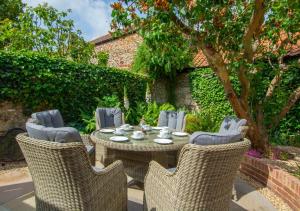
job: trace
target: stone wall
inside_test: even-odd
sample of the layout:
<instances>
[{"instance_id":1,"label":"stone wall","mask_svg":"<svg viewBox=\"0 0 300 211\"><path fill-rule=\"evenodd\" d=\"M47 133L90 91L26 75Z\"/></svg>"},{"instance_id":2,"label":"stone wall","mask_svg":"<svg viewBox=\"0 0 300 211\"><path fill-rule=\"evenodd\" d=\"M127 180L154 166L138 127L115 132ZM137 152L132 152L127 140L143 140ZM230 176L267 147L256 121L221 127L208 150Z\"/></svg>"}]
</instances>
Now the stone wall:
<instances>
[{"instance_id":1,"label":"stone wall","mask_svg":"<svg viewBox=\"0 0 300 211\"><path fill-rule=\"evenodd\" d=\"M25 123L27 119L27 118L23 113L23 109L21 105L15 104L11 102L5 101L0 103L0 135L2 135L8 130L12 128L19 127L24 129L25 127Z\"/></svg>"},{"instance_id":2,"label":"stone wall","mask_svg":"<svg viewBox=\"0 0 300 211\"><path fill-rule=\"evenodd\" d=\"M176 106L179 107L186 107L193 110L198 109L198 105L197 104L192 98L190 87L189 74L187 73L180 73L176 78L175 83L175 90L172 90L175 92ZM155 82L152 92L152 100L153 100L159 103L164 103L168 102L168 92L165 90L169 90L168 85L166 80L164 79L160 79Z\"/></svg>"},{"instance_id":3,"label":"stone wall","mask_svg":"<svg viewBox=\"0 0 300 211\"><path fill-rule=\"evenodd\" d=\"M142 39L139 35L135 33L136 34L131 34L120 38L111 40L100 44L95 46L95 48L96 52L103 51L109 53L109 55L108 66L113 67L121 68L125 68L127 69L131 67L135 54L136 51L139 45L142 41Z\"/></svg>"},{"instance_id":4,"label":"stone wall","mask_svg":"<svg viewBox=\"0 0 300 211\"><path fill-rule=\"evenodd\" d=\"M115 39L111 39L105 42L98 44L95 48L96 52L103 51L109 54L108 66L113 67L119 68L130 69L133 62L136 51L139 45L142 41L142 37L141 37L136 33L128 35ZM176 80L175 91L176 105L180 107L184 106L193 109L197 109L197 104L192 100L192 96L190 90L189 80L188 73L182 73L177 76ZM166 79L158 79L152 88L152 99L159 103L166 103L168 100L168 94L167 90L169 89Z\"/></svg>"}]
</instances>

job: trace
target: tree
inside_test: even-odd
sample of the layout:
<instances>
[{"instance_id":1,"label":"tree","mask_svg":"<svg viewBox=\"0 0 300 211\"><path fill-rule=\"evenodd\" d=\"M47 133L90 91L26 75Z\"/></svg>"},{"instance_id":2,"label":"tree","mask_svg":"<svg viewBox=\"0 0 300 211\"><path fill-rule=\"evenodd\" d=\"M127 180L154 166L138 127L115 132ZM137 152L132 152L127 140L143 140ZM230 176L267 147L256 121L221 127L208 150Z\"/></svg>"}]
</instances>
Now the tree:
<instances>
[{"instance_id":1,"label":"tree","mask_svg":"<svg viewBox=\"0 0 300 211\"><path fill-rule=\"evenodd\" d=\"M75 29L73 21L66 18L70 10L61 12L56 9L45 4L33 8L33 7L26 6L23 13L19 14L16 21L6 20L0 25L0 46L8 50L31 50L51 55L63 57L77 61L84 62L89 62L94 52L94 48L92 44L85 42L80 31Z\"/></svg>"},{"instance_id":2,"label":"tree","mask_svg":"<svg viewBox=\"0 0 300 211\"><path fill-rule=\"evenodd\" d=\"M238 117L247 119L249 127L248 135L252 142L253 147L258 148L264 151L268 148L268 131L276 127L300 98L300 82L293 86L281 97L285 102L271 114L265 110L279 88L283 77L290 71L289 64L284 62L284 57L296 44L300 36L299 30L300 18L300 0L198 0L177 1L158 0L150 1L131 0L121 0L112 4L113 10L113 17L112 26L113 32L118 33L135 28L139 29L161 20L172 22L177 29L187 36L196 48L204 53L209 64L220 81L234 111ZM267 61L272 68L273 78L269 80L263 96L253 104L251 100L256 97L256 88L262 82L251 80L258 74L265 70L261 65ZM233 87L232 80L235 76L239 83L238 89ZM291 64L299 69L299 62Z\"/></svg>"},{"instance_id":3,"label":"tree","mask_svg":"<svg viewBox=\"0 0 300 211\"><path fill-rule=\"evenodd\" d=\"M22 12L24 5L21 0L3 0L0 5L0 21L2 21L5 19L16 20L18 15Z\"/></svg>"}]
</instances>

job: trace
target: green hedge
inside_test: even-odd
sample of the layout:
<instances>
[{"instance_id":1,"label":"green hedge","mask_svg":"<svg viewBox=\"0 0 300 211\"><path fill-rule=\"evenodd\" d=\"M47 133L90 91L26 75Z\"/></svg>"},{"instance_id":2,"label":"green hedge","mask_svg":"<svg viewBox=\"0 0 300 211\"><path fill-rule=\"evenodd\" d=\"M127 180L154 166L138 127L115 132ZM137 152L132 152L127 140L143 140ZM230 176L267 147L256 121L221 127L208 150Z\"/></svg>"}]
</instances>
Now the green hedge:
<instances>
[{"instance_id":1,"label":"green hedge","mask_svg":"<svg viewBox=\"0 0 300 211\"><path fill-rule=\"evenodd\" d=\"M127 88L129 101L133 107L137 101L144 101L147 79L143 76L122 70L72 62L61 58L50 58L45 55L38 54L31 52L12 52L0 51L0 101L8 100L22 104L28 114L35 111L54 108L60 109L67 122L71 122L80 120L80 112L90 112L97 106L97 99L114 94L123 102L124 86Z\"/></svg>"}]
</instances>

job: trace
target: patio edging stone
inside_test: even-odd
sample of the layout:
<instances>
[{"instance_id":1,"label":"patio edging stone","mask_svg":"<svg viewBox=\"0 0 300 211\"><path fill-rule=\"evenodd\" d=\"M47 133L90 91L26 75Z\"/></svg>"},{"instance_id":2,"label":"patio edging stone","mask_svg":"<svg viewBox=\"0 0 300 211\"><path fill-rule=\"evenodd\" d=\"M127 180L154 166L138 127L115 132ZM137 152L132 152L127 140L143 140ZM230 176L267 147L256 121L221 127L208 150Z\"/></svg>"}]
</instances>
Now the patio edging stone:
<instances>
[{"instance_id":1,"label":"patio edging stone","mask_svg":"<svg viewBox=\"0 0 300 211\"><path fill-rule=\"evenodd\" d=\"M264 185L270 189L274 193L280 197L285 202L294 210L300 210L300 180L278 167L270 164L263 163L260 159L252 157L245 155L243 160L240 166L240 171L246 175L249 176L258 182Z\"/></svg>"}]
</instances>

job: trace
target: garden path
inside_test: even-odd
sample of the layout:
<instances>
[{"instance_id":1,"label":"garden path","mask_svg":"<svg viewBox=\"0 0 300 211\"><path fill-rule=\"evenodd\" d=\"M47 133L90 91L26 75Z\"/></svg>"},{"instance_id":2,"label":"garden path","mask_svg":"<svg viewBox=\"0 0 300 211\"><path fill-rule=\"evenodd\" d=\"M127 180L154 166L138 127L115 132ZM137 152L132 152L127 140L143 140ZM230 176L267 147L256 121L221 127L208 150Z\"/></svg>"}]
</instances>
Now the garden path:
<instances>
[{"instance_id":1,"label":"garden path","mask_svg":"<svg viewBox=\"0 0 300 211\"><path fill-rule=\"evenodd\" d=\"M31 211L35 210L35 204L34 199L33 186L30 174L27 167L22 167L24 168L20 168L8 171L0 175L1 178L0 183L0 211ZM265 198L254 188L250 186L247 182L240 178L237 178L235 182L237 194L238 201L232 201L230 210L238 211L239 210L248 210L271 211L276 210L272 204ZM135 189L129 188L128 191L128 211L138 211L142 210L143 191Z\"/></svg>"}]
</instances>

